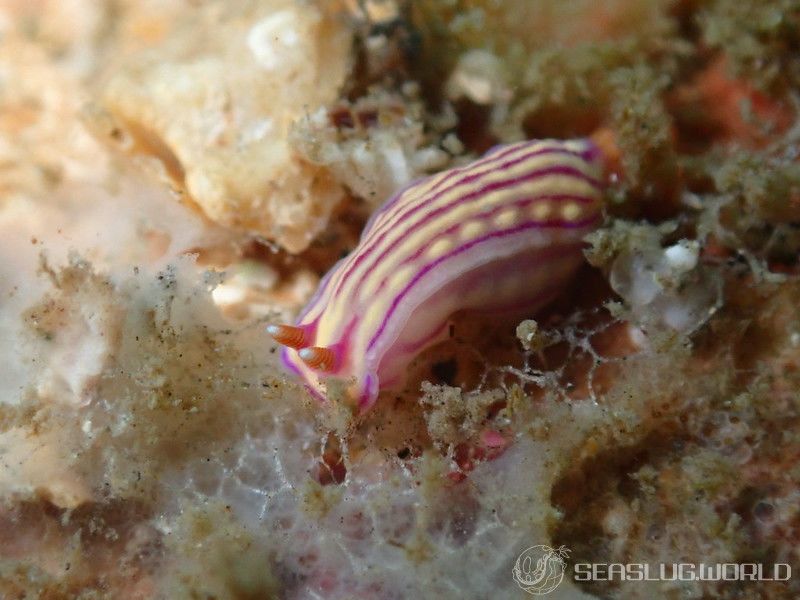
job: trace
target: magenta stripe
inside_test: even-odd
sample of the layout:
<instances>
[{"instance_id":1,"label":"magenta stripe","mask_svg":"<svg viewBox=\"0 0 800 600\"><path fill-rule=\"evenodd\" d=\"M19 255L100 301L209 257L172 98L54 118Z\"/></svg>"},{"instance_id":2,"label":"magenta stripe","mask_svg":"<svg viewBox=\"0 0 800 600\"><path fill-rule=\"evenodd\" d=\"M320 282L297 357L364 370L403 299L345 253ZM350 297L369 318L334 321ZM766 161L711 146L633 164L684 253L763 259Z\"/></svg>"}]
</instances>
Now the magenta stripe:
<instances>
[{"instance_id":1,"label":"magenta stripe","mask_svg":"<svg viewBox=\"0 0 800 600\"><path fill-rule=\"evenodd\" d=\"M296 367L290 356L290 351L291 351L289 347L283 347L281 351L281 361L285 367L297 375L302 377L302 373L298 367Z\"/></svg>"},{"instance_id":2,"label":"magenta stripe","mask_svg":"<svg viewBox=\"0 0 800 600\"><path fill-rule=\"evenodd\" d=\"M376 246L388 235L389 231L384 231L379 238L357 255L353 254L341 261L341 265L335 265L321 281L316 292L307 304L304 310L297 316L297 322L301 323L302 319L315 308L317 302L327 297L328 289L336 278L335 290L331 291L330 298L339 294L343 286L355 269L374 252ZM426 204L435 200L443 194L448 192L460 185L492 172L498 169L505 169L537 156L556 153L561 153L582 158L586 160L592 150L591 145L586 151L580 152L571 151L558 146L542 148L535 151L521 156L497 167L471 175L444 190L439 194L415 205L408 212L403 215L404 218L422 209ZM519 145L512 145L498 154L485 155L483 160L459 168L437 185L438 186L463 172L473 171L478 166L501 160L509 154L519 150ZM403 192L398 193L387 203L395 203L398 198L407 191L425 180L425 178L405 188ZM448 207L465 200L475 197L474 193L451 202ZM599 187L599 183L581 173L588 182L595 187ZM369 230L369 222L358 245L364 241L364 236ZM385 213L387 206L383 206L377 213ZM357 285L361 285L365 276L362 275ZM340 268L346 270L342 275L338 272ZM412 228L417 227L421 224L414 224ZM510 180L512 185L517 181ZM532 145L538 142L528 142ZM490 155L492 160L486 160ZM348 258L355 259L348 262ZM385 251L381 256L385 256Z\"/></svg>"},{"instance_id":3,"label":"magenta stripe","mask_svg":"<svg viewBox=\"0 0 800 600\"><path fill-rule=\"evenodd\" d=\"M500 205L491 210L481 214L478 218L485 219L489 219L498 213L502 212L512 206L518 207L536 202L547 201L562 201L560 202L574 201L583 204L590 204L594 199L581 196L565 194L549 195L545 194L540 196L523 198L513 203ZM429 244L423 245L413 254L405 259L401 264L406 264L411 262L417 258L427 250ZM432 239L431 243L445 235L451 234L463 226L462 222L453 224L445 230L437 237Z\"/></svg>"},{"instance_id":4,"label":"magenta stripe","mask_svg":"<svg viewBox=\"0 0 800 600\"><path fill-rule=\"evenodd\" d=\"M423 209L427 204L436 200L444 194L465 183L470 183L481 177L498 169L504 169L534 157L546 154L561 153L582 158L582 153L566 150L562 148L545 148L533 152L508 162L499 167L467 176L446 189L412 206L409 210L402 214L402 220ZM571 167L550 167L550 168L532 172L524 176L491 184L477 191L458 198L445 206L437 210L436 214L466 200L471 200L485 192L487 188L491 191L531 180L539 176L551 174L548 169L554 169L556 174L558 169L570 169L594 187L599 188L600 182ZM375 249L390 232L384 230L370 245L357 255L339 281L333 295L339 294L343 283L348 280L353 271L372 254ZM410 225L409 230L417 227L426 220L419 223Z\"/></svg>"},{"instance_id":5,"label":"magenta stripe","mask_svg":"<svg viewBox=\"0 0 800 600\"><path fill-rule=\"evenodd\" d=\"M428 213L417 223L410 226L407 233L396 240L382 251L372 264L372 268L368 268L359 276L356 286L362 285L364 280L377 263L381 262L397 245L403 243L403 238L415 230L425 225L457 204L474 199L487 193L504 189L542 177L553 175L572 175L576 178L584 180L591 184L596 184L594 179L574 168L558 166L531 172L516 178L492 183L459 198ZM364 260L373 248L369 248L362 253L358 261ZM345 277L340 281L340 285L352 272L356 265L353 265ZM340 286L335 293L340 291Z\"/></svg>"},{"instance_id":6,"label":"magenta stripe","mask_svg":"<svg viewBox=\"0 0 800 600\"><path fill-rule=\"evenodd\" d=\"M339 269L344 267L344 262L348 259L344 258L337 262L326 274L320 281L315 292L307 303L302 311L298 315L296 320L297 326L302 326L302 320L311 310L319 300L323 298L327 288L336 275Z\"/></svg>"},{"instance_id":7,"label":"magenta stripe","mask_svg":"<svg viewBox=\"0 0 800 600\"><path fill-rule=\"evenodd\" d=\"M560 221L552 222L530 221L511 229L493 232L459 247L447 254L433 261L421 269L402 291L397 294L377 331L370 340L366 351L370 351L382 334L392 315L396 310L400 302L409 292L418 281L439 264L480 244L490 239L509 236L527 230L537 228L552 228L577 229L589 226L600 218L599 214L587 219L577 222L568 222ZM554 254L564 251L560 245L552 249Z\"/></svg>"},{"instance_id":8,"label":"magenta stripe","mask_svg":"<svg viewBox=\"0 0 800 600\"><path fill-rule=\"evenodd\" d=\"M450 170L447 175L440 180L428 193L435 193L441 186L462 174L490 164L498 162L512 153L517 151L527 144L533 145L541 142L520 142L518 143L509 145L500 152L496 152L493 154L488 153L478 160ZM436 174L413 181L395 194L371 216L364 228L364 233L368 233L370 229L379 216L386 214L406 192L428 180L431 176L435 178ZM551 150L554 148L541 148L538 152L545 150ZM506 169L511 163L501 166ZM535 154L531 154L527 156L535 156ZM483 173L490 172L485 170ZM560 151L564 148L558 148Z\"/></svg>"},{"instance_id":9,"label":"magenta stripe","mask_svg":"<svg viewBox=\"0 0 800 600\"><path fill-rule=\"evenodd\" d=\"M516 158L500 165L496 164L504 157L518 149L514 148L497 156L493 156L491 161L474 163L456 169L430 190L428 192L429 197L425 200L414 205L407 212L389 216L394 217L400 216L398 220L403 220L427 204L438 199L444 194L449 192L465 183L471 183L484 176L500 170L504 170L536 157L549 154L564 154L584 159L583 153L567 150L564 147L554 147L542 148ZM442 184L451 180L464 173L475 171L478 167L491 163L495 163L488 169L466 176L445 189L439 189ZM409 192L413 185L404 190ZM423 183L424 179L417 183Z\"/></svg>"},{"instance_id":10,"label":"magenta stripe","mask_svg":"<svg viewBox=\"0 0 800 600\"><path fill-rule=\"evenodd\" d=\"M434 193L440 189L446 183L460 175L467 173L488 165L492 166L491 170L481 171L481 175L491 172L499 168L505 169L518 163L520 159L529 158L535 156L540 153L546 153L554 151L560 151L575 154L573 151L565 150L562 144L555 142L553 146L548 146L541 142L522 142L510 145L500 151L493 154L488 153L476 161L452 169L450 173L435 185L428 193ZM527 145L532 146L537 145L544 146L533 152L498 166L498 163L513 153L518 151Z\"/></svg>"}]
</instances>

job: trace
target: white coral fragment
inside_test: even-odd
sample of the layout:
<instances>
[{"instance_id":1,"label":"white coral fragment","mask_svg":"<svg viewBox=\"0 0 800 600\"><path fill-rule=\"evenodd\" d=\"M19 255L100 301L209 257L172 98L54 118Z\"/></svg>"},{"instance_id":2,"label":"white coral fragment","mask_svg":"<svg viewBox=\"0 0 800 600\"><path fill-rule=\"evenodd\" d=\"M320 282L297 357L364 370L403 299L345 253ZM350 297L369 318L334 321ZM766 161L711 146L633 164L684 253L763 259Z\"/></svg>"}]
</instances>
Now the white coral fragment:
<instances>
[{"instance_id":1,"label":"white coral fragment","mask_svg":"<svg viewBox=\"0 0 800 600\"><path fill-rule=\"evenodd\" d=\"M626 302L639 322L644 325L664 326L675 331L688 334L700 327L721 305L721 282L714 272L699 264L699 245L696 241L682 240L666 248L661 248L659 232L645 228L635 228L629 245L620 252L613 262L610 274L610 285Z\"/></svg>"},{"instance_id":2,"label":"white coral fragment","mask_svg":"<svg viewBox=\"0 0 800 600\"><path fill-rule=\"evenodd\" d=\"M466 52L461 56L455 69L446 84L446 92L449 98L454 99L465 97L477 104L484 105L508 102L512 95L508 82L508 77L506 69L502 61L496 55L484 50L471 50Z\"/></svg>"},{"instance_id":3,"label":"white coral fragment","mask_svg":"<svg viewBox=\"0 0 800 600\"><path fill-rule=\"evenodd\" d=\"M294 152L287 138L293 122L336 99L349 71L351 31L326 3L296 4L287 0L272 0L254 5L211 3L201 8L156 49L131 56L106 85L101 103L117 127L135 142L128 150L160 159L172 184L185 194L213 221L232 229L260 234L292 252L301 252L326 225L331 212L344 197L344 191L325 169L309 163Z\"/></svg>"},{"instance_id":4,"label":"white coral fragment","mask_svg":"<svg viewBox=\"0 0 800 600\"><path fill-rule=\"evenodd\" d=\"M250 30L247 37L247 44L258 63L266 70L276 70L283 65L301 62L304 60L303 55L297 52L303 37L307 38L307 32L301 32L297 29L303 25L302 18L295 9L286 9L271 14L254 25Z\"/></svg>"}]
</instances>

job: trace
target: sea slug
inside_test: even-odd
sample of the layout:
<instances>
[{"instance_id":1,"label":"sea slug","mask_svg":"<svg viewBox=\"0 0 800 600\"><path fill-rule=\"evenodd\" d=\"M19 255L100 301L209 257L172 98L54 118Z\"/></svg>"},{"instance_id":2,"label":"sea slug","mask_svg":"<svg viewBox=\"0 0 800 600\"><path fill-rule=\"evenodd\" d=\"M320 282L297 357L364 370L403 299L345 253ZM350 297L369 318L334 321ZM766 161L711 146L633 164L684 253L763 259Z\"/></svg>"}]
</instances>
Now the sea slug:
<instances>
[{"instance_id":1,"label":"sea slug","mask_svg":"<svg viewBox=\"0 0 800 600\"><path fill-rule=\"evenodd\" d=\"M332 376L348 381L348 392L362 411L373 405L380 390L402 386L410 360L426 347L446 337L448 317L459 310L529 314L544 306L557 295L582 261L581 241L602 219L600 151L590 140L545 140L523 142L497 147L475 162L416 181L392 197L371 217L355 250L334 266L321 282L317 291L294 325L270 325L267 331L284 346L283 364L301 376L313 394L324 399L324 378Z\"/></svg>"}]
</instances>

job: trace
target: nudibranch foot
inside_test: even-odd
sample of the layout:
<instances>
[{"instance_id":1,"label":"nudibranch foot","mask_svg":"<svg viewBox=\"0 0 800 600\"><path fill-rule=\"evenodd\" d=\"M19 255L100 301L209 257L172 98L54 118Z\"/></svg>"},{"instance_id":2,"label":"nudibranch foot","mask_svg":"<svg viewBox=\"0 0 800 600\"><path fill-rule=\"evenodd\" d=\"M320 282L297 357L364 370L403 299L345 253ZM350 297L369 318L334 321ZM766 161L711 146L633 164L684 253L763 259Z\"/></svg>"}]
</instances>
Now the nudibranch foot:
<instances>
[{"instance_id":1,"label":"nudibranch foot","mask_svg":"<svg viewBox=\"0 0 800 600\"><path fill-rule=\"evenodd\" d=\"M354 382L347 390L363 411L373 405L380 390L403 385L409 363L421 351L442 339L450 315L462 310L510 314L521 309L536 311L555 298L580 265L582 240L602 219L601 189L603 174L600 149L590 140L547 140L522 142L496 148L474 163L445 171L409 185L385 203L370 220L356 249L332 268L294 326L272 326L268 331L286 347L282 355L285 365L300 376L315 396L324 398L324 378L331 376Z\"/></svg>"}]
</instances>

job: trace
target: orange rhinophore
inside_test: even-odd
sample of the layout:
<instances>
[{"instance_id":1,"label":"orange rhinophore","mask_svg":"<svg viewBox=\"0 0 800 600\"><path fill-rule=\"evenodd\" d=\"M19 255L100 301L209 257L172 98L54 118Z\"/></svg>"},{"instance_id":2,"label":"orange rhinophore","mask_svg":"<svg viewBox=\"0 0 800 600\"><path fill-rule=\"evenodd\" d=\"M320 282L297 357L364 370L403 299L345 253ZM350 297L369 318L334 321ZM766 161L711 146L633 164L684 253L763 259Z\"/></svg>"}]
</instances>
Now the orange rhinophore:
<instances>
[{"instance_id":1,"label":"orange rhinophore","mask_svg":"<svg viewBox=\"0 0 800 600\"><path fill-rule=\"evenodd\" d=\"M298 353L302 361L311 368L321 371L332 371L337 363L335 351L330 348L322 347L308 347L300 350Z\"/></svg>"},{"instance_id":2,"label":"orange rhinophore","mask_svg":"<svg viewBox=\"0 0 800 600\"><path fill-rule=\"evenodd\" d=\"M285 346L297 349L303 348L309 345L304 328L286 325L269 325L266 330L277 342Z\"/></svg>"}]
</instances>

